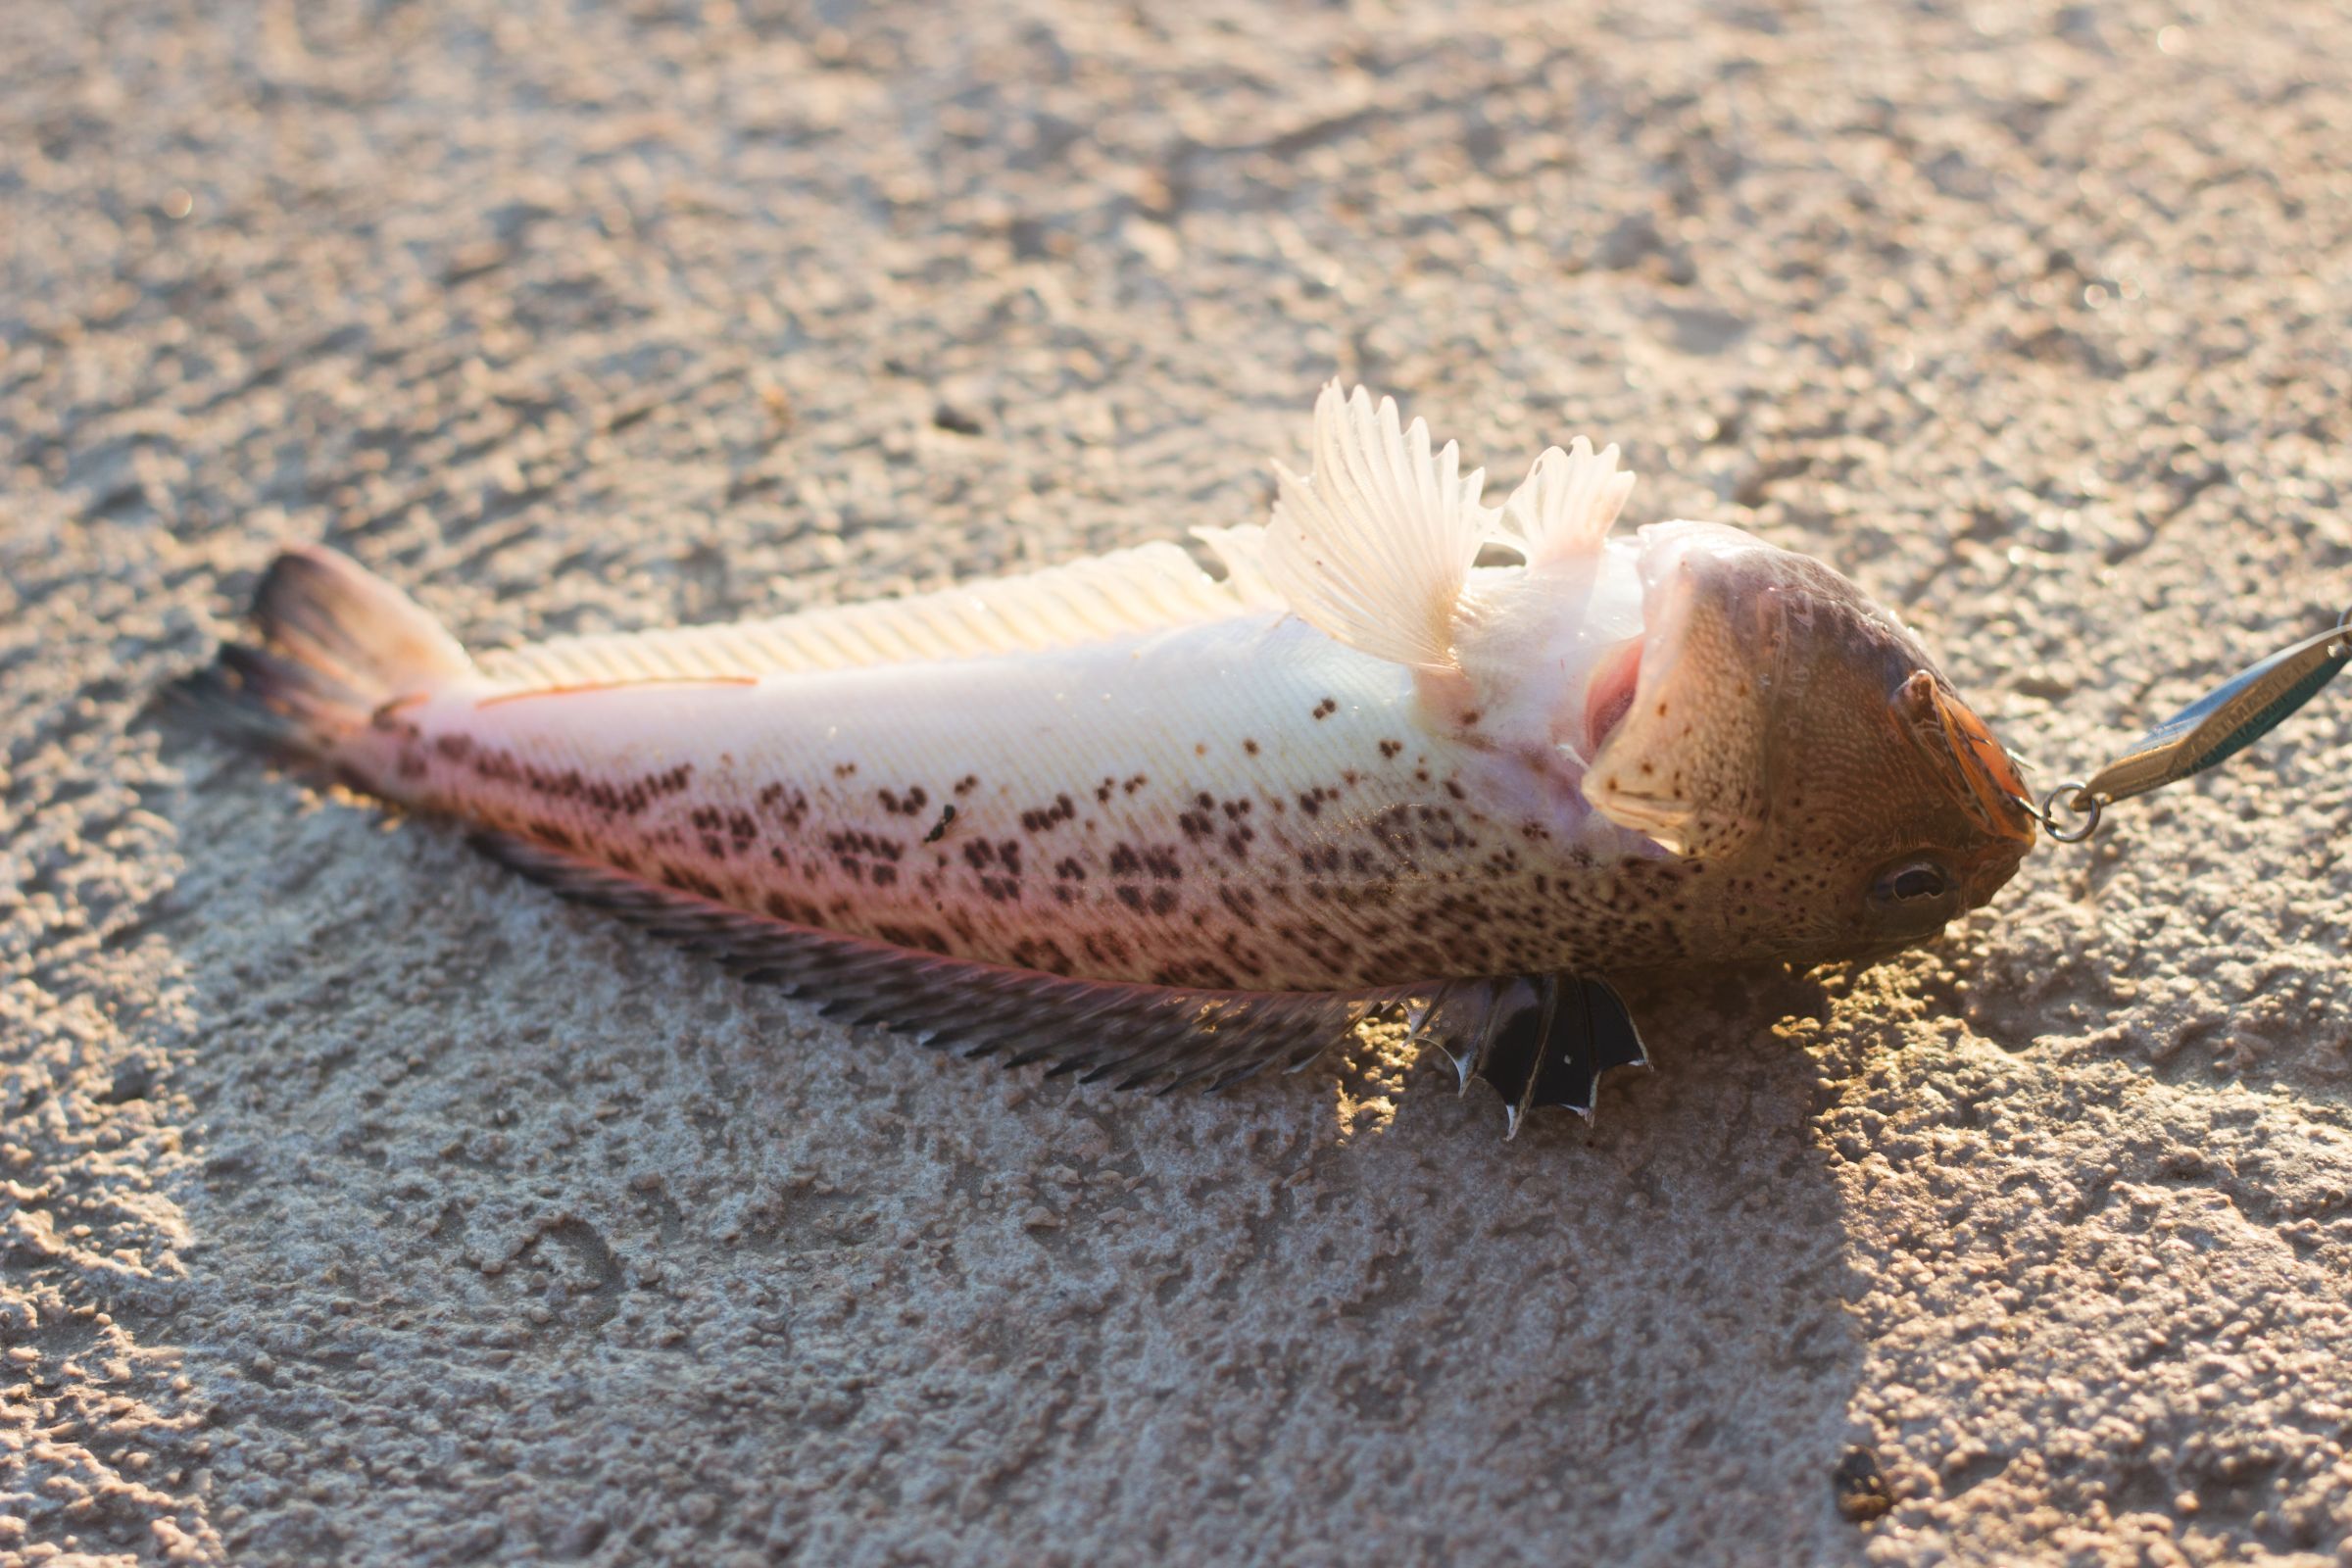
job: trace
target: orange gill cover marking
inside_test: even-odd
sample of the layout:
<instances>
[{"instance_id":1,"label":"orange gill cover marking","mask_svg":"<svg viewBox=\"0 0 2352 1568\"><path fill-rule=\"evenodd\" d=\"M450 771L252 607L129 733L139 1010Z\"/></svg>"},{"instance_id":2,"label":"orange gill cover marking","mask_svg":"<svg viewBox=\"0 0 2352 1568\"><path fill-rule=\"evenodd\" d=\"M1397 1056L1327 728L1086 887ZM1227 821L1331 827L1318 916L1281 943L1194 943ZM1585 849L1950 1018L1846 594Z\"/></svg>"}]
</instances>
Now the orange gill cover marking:
<instances>
[{"instance_id":1,"label":"orange gill cover marking","mask_svg":"<svg viewBox=\"0 0 2352 1568\"><path fill-rule=\"evenodd\" d=\"M1945 736L1989 828L2007 838L2030 842L2034 836L2033 818L2019 804L2028 798L2027 786L2005 749L1997 743L1980 718L1956 696L1938 683L1933 690L1935 708Z\"/></svg>"}]
</instances>

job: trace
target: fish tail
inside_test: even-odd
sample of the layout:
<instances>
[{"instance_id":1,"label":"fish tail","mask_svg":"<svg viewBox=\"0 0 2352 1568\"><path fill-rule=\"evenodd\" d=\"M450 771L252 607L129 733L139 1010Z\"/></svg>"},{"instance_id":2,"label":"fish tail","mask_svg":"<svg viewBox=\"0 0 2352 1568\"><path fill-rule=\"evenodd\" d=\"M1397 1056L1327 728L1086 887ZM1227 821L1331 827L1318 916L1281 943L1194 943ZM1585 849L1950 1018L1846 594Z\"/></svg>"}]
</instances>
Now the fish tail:
<instances>
[{"instance_id":1,"label":"fish tail","mask_svg":"<svg viewBox=\"0 0 2352 1568\"><path fill-rule=\"evenodd\" d=\"M174 694L221 728L280 750L329 758L388 704L431 691L473 668L467 654L436 619L400 590L337 552L314 545L282 553L265 572L250 612L256 641L223 645L213 664L181 680Z\"/></svg>"}]
</instances>

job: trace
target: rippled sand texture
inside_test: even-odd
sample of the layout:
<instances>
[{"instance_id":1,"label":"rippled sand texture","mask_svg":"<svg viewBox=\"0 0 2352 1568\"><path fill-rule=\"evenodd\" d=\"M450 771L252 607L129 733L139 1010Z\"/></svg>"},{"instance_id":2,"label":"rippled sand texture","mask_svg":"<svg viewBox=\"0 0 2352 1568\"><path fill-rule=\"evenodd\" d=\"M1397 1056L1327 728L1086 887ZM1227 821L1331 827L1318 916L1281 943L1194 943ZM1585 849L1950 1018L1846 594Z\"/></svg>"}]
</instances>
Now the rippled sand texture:
<instances>
[{"instance_id":1,"label":"rippled sand texture","mask_svg":"<svg viewBox=\"0 0 2352 1568\"><path fill-rule=\"evenodd\" d=\"M1271 455L1301 463L1313 387L1334 372L1395 390L1509 484L1540 443L1581 430L1624 442L1644 478L1628 519L1716 514L1827 556L1914 616L1995 724L2052 779L2352 599L2352 23L2334 6L1871 5L1316 11L1035 0L986 5L88 2L0 8L0 1553L111 1562L1871 1564L2341 1562L2352 1513L2351 699L2342 691L2212 781L2123 811L2094 849L2039 854L1999 906L1931 952L1860 978L1715 980L1642 1004L1661 1072L1609 1083L1594 1131L1554 1115L1506 1148L1495 1103L1377 1050L1217 1100L1135 1101L846 1032L501 874L431 823L399 825L141 710L231 622L276 540L325 538L399 578L476 643L824 602L1261 516Z\"/></svg>"}]
</instances>

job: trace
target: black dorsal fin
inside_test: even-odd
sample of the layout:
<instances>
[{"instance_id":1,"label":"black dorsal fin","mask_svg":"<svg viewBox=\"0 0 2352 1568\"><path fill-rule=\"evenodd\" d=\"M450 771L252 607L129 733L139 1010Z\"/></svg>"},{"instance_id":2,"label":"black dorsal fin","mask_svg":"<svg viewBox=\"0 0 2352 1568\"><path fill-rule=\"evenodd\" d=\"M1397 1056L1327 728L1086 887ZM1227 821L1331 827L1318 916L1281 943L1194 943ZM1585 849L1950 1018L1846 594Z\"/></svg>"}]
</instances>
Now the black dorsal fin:
<instances>
[{"instance_id":1,"label":"black dorsal fin","mask_svg":"<svg viewBox=\"0 0 2352 1568\"><path fill-rule=\"evenodd\" d=\"M550 889L711 956L739 977L809 998L826 1016L921 1036L926 1045L971 1056L1001 1055L1009 1064L1047 1062L1049 1074L1077 1073L1083 1083L1110 1079L1121 1089L1156 1084L1159 1094L1194 1085L1213 1092L1270 1068L1298 1070L1368 1020L1400 1019L1454 1059L1465 1087L1472 1076L1487 1077L1504 1096L1513 1134L1534 1104L1559 1104L1589 1115L1598 1074L1610 1066L1647 1061L1629 1016L1606 984L1570 977L1449 981L1348 992L1198 990L1076 979L1012 966L963 959L753 914L710 899L650 882L523 837L489 831L472 839L491 858Z\"/></svg>"}]
</instances>

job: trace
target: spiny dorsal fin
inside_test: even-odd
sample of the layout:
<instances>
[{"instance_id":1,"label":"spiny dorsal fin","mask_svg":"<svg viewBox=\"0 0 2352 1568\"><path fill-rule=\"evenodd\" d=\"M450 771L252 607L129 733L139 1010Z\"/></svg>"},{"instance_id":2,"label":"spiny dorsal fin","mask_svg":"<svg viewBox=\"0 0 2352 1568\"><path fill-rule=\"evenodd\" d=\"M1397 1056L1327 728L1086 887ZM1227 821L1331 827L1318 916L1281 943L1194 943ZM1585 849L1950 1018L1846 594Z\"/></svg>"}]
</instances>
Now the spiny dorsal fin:
<instances>
[{"instance_id":1,"label":"spiny dorsal fin","mask_svg":"<svg viewBox=\"0 0 2352 1568\"><path fill-rule=\"evenodd\" d=\"M1434 456L1424 421L1401 428L1396 404L1384 398L1376 408L1362 387L1344 398L1336 381L1324 387L1315 412L1313 473L1304 479L1277 466L1280 492L1264 542L1263 573L1296 614L1334 639L1367 654L1423 669L1453 669L1452 621L1467 576L1494 514L1478 503L1484 472L1459 475L1457 450L1451 442Z\"/></svg>"},{"instance_id":2,"label":"spiny dorsal fin","mask_svg":"<svg viewBox=\"0 0 2352 1568\"><path fill-rule=\"evenodd\" d=\"M1622 509L1636 478L1631 471L1618 471L1619 449L1613 444L1595 455L1589 440L1579 436L1566 453L1554 446L1544 449L1526 479L1505 504L1498 541L1520 551L1529 566L1598 550Z\"/></svg>"},{"instance_id":3,"label":"spiny dorsal fin","mask_svg":"<svg viewBox=\"0 0 2352 1568\"><path fill-rule=\"evenodd\" d=\"M1049 1075L1076 1071L1082 1083L1110 1078L1118 1088L1219 1089L1270 1068L1298 1070L1368 1021L1398 1018L1417 1041L1438 1046L1454 1062L1462 1087L1481 1077L1503 1097L1511 1136L1536 1105L1560 1105L1590 1117L1599 1077L1610 1068L1648 1062L1638 1032L1614 990L1603 982L1570 975L1454 980L1348 992L1256 992L1184 989L1086 980L935 954L753 914L700 896L641 880L596 861L516 835L482 831L472 840L484 853L545 887L709 956L747 982L774 984L812 1001L830 1017L919 1035L928 1046L1018 1064L1047 1061Z\"/></svg>"},{"instance_id":4,"label":"spiny dorsal fin","mask_svg":"<svg viewBox=\"0 0 2352 1568\"><path fill-rule=\"evenodd\" d=\"M971 1056L1002 1055L1010 1065L1045 1060L1049 1075L1076 1071L1082 1083L1110 1078L1119 1087L1221 1089L1264 1070L1301 1068L1368 1021L1428 1004L1434 988L1401 987L1347 992L1258 992L1196 990L1087 980L936 954L753 914L696 895L641 880L595 861L518 836L483 831L472 842L492 858L548 888L703 953L748 982L777 985L845 1022L920 1035L926 1045ZM1466 998L1455 1009L1484 1023L1471 983L1455 982Z\"/></svg>"},{"instance_id":5,"label":"spiny dorsal fin","mask_svg":"<svg viewBox=\"0 0 2352 1568\"><path fill-rule=\"evenodd\" d=\"M974 583L903 599L814 609L781 617L726 625L560 639L486 655L479 662L484 676L514 690L637 681L728 678L977 657L1080 644L1121 635L1221 618L1254 608L1236 582L1212 580L1177 544L1158 542L1012 577Z\"/></svg>"}]
</instances>

